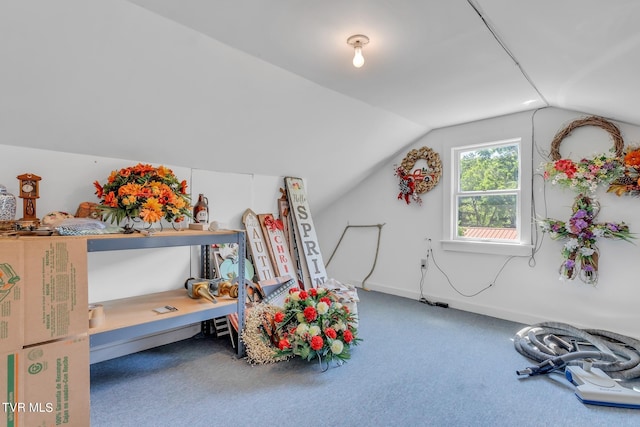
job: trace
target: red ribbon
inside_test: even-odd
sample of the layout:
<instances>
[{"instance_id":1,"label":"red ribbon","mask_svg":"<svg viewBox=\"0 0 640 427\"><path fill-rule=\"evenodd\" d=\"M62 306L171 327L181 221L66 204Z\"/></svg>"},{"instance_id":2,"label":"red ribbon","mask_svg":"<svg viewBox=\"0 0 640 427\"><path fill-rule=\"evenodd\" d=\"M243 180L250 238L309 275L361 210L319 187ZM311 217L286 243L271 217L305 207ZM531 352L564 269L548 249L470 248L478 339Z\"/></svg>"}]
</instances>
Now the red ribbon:
<instances>
[{"instance_id":1,"label":"red ribbon","mask_svg":"<svg viewBox=\"0 0 640 427\"><path fill-rule=\"evenodd\" d=\"M279 219L275 219L271 216L267 216L264 221L265 225L270 231L283 230L284 230L284 226L282 221Z\"/></svg>"}]
</instances>

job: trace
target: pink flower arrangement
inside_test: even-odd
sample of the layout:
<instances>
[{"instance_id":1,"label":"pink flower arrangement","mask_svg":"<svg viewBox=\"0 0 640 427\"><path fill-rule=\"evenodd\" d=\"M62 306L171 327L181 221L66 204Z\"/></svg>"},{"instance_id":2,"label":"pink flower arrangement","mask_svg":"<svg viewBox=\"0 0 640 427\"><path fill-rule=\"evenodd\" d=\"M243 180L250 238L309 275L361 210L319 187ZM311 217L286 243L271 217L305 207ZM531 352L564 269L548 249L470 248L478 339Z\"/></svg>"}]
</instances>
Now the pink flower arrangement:
<instances>
[{"instance_id":1,"label":"pink flower arrangement","mask_svg":"<svg viewBox=\"0 0 640 427\"><path fill-rule=\"evenodd\" d=\"M591 160L584 158L577 162L567 159L561 159L549 162L543 165L544 173L543 175L545 180L551 180L552 184L566 187L583 194L593 194L600 184L608 185L623 175L624 171L624 166L620 159L613 154L609 155L602 154L594 156Z\"/></svg>"}]
</instances>

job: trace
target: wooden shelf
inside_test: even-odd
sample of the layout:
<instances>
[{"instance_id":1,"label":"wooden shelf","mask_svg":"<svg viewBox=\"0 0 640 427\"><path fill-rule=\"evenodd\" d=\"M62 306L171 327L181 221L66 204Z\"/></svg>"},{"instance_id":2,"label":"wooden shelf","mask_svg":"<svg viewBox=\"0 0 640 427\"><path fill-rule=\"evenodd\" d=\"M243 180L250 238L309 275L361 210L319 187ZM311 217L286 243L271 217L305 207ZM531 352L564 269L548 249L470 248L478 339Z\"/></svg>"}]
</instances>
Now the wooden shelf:
<instances>
[{"instance_id":1,"label":"wooden shelf","mask_svg":"<svg viewBox=\"0 0 640 427\"><path fill-rule=\"evenodd\" d=\"M186 289L177 289L175 290L101 302L105 316L105 321L98 327L89 329L90 338L92 347L117 341L124 340L183 326L237 312L237 299L225 296L218 298L216 304L204 299L193 299L188 296ZM152 310L168 305L175 307L177 311L161 314Z\"/></svg>"},{"instance_id":2,"label":"wooden shelf","mask_svg":"<svg viewBox=\"0 0 640 427\"><path fill-rule=\"evenodd\" d=\"M89 331L91 347L93 347L131 339L184 326L234 313L238 314L240 331L244 326L244 303L237 303L245 300L245 286L239 286L239 295L237 300L221 296L216 304L204 299L195 300L188 297L186 289L182 289L102 302L105 313L105 323ZM230 243L238 244L239 259L238 264L239 272L238 283L244 283L245 233L241 230L202 231L186 229L182 230L154 231L150 234L142 233L82 236L87 242L87 252L94 252L184 246L201 246L201 265L205 262L203 248L211 244ZM157 313L152 310L166 305L177 307L178 311L162 314ZM244 347L240 341L237 347L238 356L244 356Z\"/></svg>"}]
</instances>

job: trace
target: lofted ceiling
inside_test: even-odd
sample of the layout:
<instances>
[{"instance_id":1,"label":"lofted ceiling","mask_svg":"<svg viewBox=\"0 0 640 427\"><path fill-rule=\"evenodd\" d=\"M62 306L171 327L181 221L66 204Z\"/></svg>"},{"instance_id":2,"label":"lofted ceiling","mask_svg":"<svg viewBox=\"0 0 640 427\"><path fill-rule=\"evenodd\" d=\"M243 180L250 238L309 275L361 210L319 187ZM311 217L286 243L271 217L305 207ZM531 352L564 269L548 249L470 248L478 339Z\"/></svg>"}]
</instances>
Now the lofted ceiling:
<instances>
[{"instance_id":1,"label":"lofted ceiling","mask_svg":"<svg viewBox=\"0 0 640 427\"><path fill-rule=\"evenodd\" d=\"M532 1L516 0L326 0L320 1L270 0L211 1L207 0L129 0L134 3L225 44L324 87L417 124L422 131L547 106L582 111L640 125L640 111L632 94L640 94L640 80L634 76L640 64L640 35L636 20L640 13L640 2L633 0L606 2L599 0ZM366 64L358 70L351 65L353 50L345 41L352 34L366 34L371 41L364 49ZM402 142L388 140L387 150L379 153L378 164L412 142L409 138ZM355 152L366 150L370 141L355 138L349 141ZM335 187L331 191L339 195L341 191ZM313 176L309 169L304 176Z\"/></svg>"},{"instance_id":2,"label":"lofted ceiling","mask_svg":"<svg viewBox=\"0 0 640 427\"><path fill-rule=\"evenodd\" d=\"M114 0L107 2L87 2L83 0L5 0L0 3L0 94L0 143L177 165L220 172L302 176L309 180L312 205L323 209L432 129L547 106L576 110L640 125L640 112L634 95L640 93L640 33L637 22L640 6L638 0L534 0L213 0ZM371 39L364 49L366 64L358 70L351 65L352 49L345 40L360 32Z\"/></svg>"},{"instance_id":3,"label":"lofted ceiling","mask_svg":"<svg viewBox=\"0 0 640 427\"><path fill-rule=\"evenodd\" d=\"M640 2L633 0L606 2L599 0L446 0L325 0L321 1L269 0L212 1L207 0L129 0L141 6L237 49L326 87L402 117L430 129L549 105L593 113L634 123L640 123L640 112L631 94L640 93L640 80L635 77L640 61L640 33L637 22L640 12ZM359 33L367 35L371 41L364 49L366 62L363 68L355 69L351 64L352 48L345 43L348 36Z\"/></svg>"}]
</instances>

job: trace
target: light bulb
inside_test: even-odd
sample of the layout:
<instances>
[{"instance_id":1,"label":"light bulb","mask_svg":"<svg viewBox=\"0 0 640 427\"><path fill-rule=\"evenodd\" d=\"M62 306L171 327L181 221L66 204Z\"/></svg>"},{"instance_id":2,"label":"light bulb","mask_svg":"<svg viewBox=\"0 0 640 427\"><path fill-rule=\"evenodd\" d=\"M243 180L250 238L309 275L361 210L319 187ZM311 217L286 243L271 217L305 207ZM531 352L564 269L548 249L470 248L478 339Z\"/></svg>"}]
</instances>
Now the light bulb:
<instances>
[{"instance_id":1,"label":"light bulb","mask_svg":"<svg viewBox=\"0 0 640 427\"><path fill-rule=\"evenodd\" d=\"M357 34L352 36L347 39L347 43L354 48L354 52L353 63L354 67L359 68L363 66L365 62L362 52L363 46L369 43L369 38L366 36L361 34Z\"/></svg>"},{"instance_id":2,"label":"light bulb","mask_svg":"<svg viewBox=\"0 0 640 427\"><path fill-rule=\"evenodd\" d=\"M357 68L359 68L363 66L365 62L365 60L362 54L362 46L355 45L355 53L353 59L353 65Z\"/></svg>"}]
</instances>

